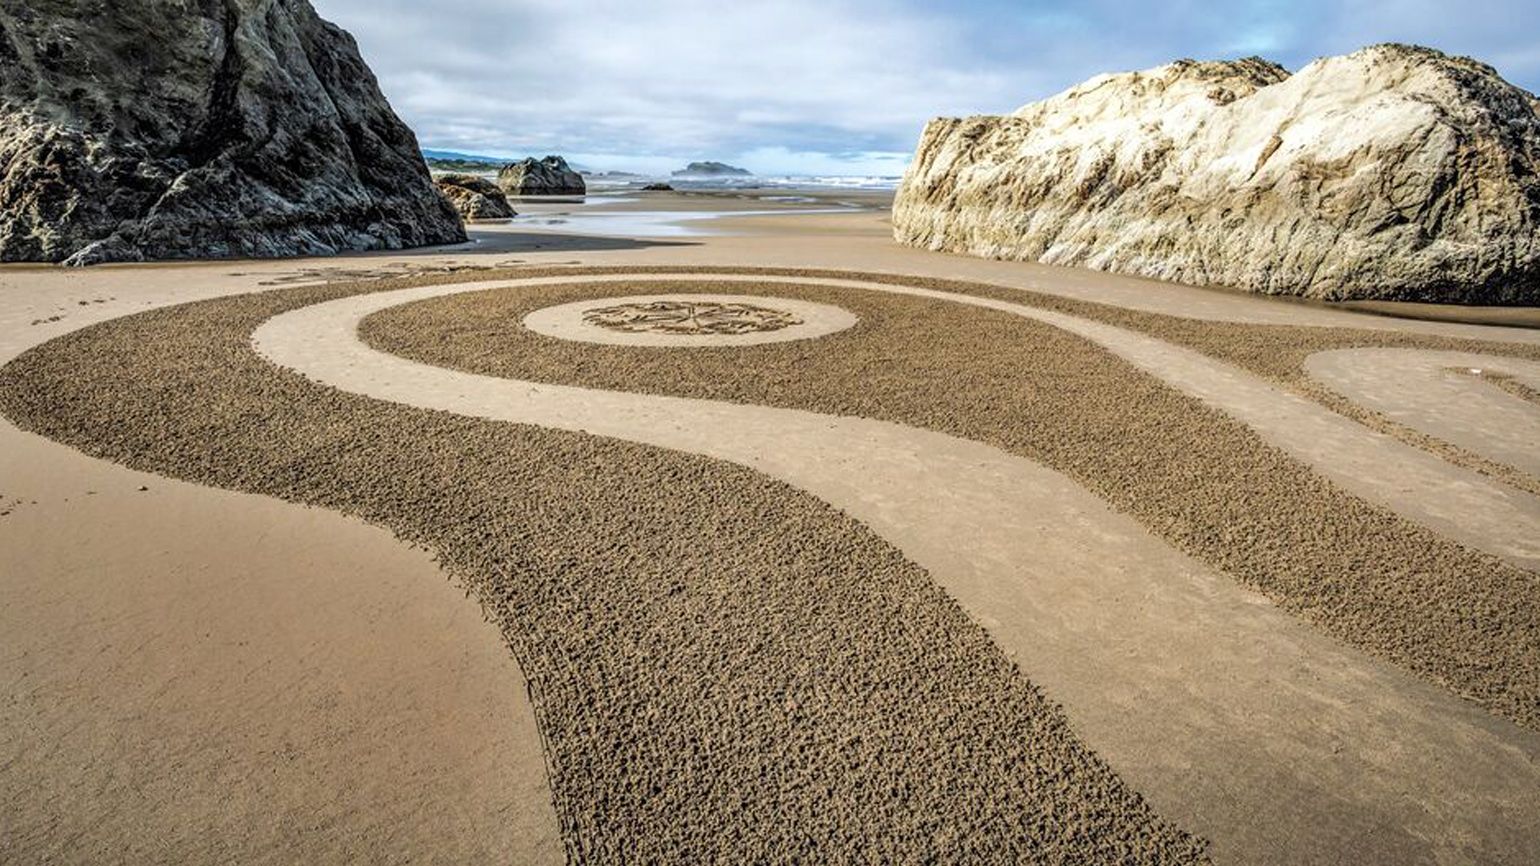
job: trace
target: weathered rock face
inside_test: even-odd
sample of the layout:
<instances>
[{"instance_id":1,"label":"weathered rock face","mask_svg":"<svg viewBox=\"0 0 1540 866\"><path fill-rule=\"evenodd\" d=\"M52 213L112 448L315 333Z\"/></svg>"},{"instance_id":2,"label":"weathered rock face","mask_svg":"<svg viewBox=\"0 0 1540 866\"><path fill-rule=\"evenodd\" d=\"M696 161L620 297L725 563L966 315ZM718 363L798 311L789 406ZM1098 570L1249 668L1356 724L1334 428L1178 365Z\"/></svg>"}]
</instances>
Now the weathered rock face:
<instances>
[{"instance_id":1,"label":"weathered rock face","mask_svg":"<svg viewBox=\"0 0 1540 866\"><path fill-rule=\"evenodd\" d=\"M540 160L529 158L504 166L498 174L497 185L509 195L582 195L586 193L586 183L580 174L571 168L561 156L549 155Z\"/></svg>"},{"instance_id":2,"label":"weathered rock face","mask_svg":"<svg viewBox=\"0 0 1540 866\"><path fill-rule=\"evenodd\" d=\"M463 241L459 217L433 186L413 135L391 110L348 33L319 18L306 0L46 0L0 0L0 261L98 262L166 258L324 254L350 249L380 249Z\"/></svg>"},{"instance_id":3,"label":"weathered rock face","mask_svg":"<svg viewBox=\"0 0 1540 866\"><path fill-rule=\"evenodd\" d=\"M487 179L473 175L449 173L437 176L434 181L439 190L450 202L464 219L473 220L508 219L516 215L501 189Z\"/></svg>"},{"instance_id":4,"label":"weathered rock face","mask_svg":"<svg viewBox=\"0 0 1540 866\"><path fill-rule=\"evenodd\" d=\"M895 199L893 220L898 241L933 249L1088 267L1190 283L1328 299L1384 299L1503 304L1540 304L1540 121L1533 96L1505 82L1489 66L1422 48L1386 44L1312 63L1294 75L1261 60L1208 63L1180 62L1144 72L1102 76L1008 116L933 120Z\"/></svg>"}]
</instances>

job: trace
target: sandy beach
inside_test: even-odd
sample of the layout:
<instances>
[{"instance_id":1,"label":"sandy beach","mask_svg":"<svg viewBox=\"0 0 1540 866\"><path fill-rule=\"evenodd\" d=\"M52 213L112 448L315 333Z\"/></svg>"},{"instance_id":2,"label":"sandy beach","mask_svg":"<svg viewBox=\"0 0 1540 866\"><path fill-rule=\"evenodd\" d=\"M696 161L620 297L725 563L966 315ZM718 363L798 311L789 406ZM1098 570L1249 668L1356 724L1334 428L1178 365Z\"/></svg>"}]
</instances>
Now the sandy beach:
<instances>
[{"instance_id":1,"label":"sandy beach","mask_svg":"<svg viewBox=\"0 0 1540 866\"><path fill-rule=\"evenodd\" d=\"M83 268L0 266L0 636L0 858L12 862L561 862L692 855L704 860L862 849L878 859L921 850L1014 860L1028 842L1074 856L1143 862L1322 863L1350 849L1361 863L1531 862L1540 858L1540 481L1534 474L1540 313L1293 302L1078 269L934 253L895 245L884 192L763 190L514 200L515 221L472 225L470 243L401 252ZM524 327L524 316L555 306L653 295L741 295L828 305L854 321L777 343L672 348L560 339ZM1334 374L1327 355L1380 352L1362 375ZM1476 399L1481 424L1449 422ZM1413 368L1427 387L1394 387Z\"/></svg>"}]
</instances>

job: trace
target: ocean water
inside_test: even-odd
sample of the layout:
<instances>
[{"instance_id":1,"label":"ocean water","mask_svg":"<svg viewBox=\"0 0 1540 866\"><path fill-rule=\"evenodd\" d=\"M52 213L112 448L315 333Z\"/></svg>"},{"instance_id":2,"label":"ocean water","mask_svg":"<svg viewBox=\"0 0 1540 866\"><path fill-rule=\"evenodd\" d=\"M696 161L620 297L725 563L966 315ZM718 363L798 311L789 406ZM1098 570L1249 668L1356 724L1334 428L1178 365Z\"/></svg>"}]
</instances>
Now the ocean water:
<instances>
[{"instance_id":1,"label":"ocean water","mask_svg":"<svg viewBox=\"0 0 1540 866\"><path fill-rule=\"evenodd\" d=\"M651 183L667 183L680 190L829 190L833 189L854 190L895 190L902 179L898 176L787 176L763 176L685 179L668 177L648 178L607 178L599 175L584 178L592 189L637 189Z\"/></svg>"},{"instance_id":2,"label":"ocean water","mask_svg":"<svg viewBox=\"0 0 1540 866\"><path fill-rule=\"evenodd\" d=\"M896 190L901 180L901 176L857 175L778 175L711 178L678 178L670 176L631 175L612 177L601 174L584 174L584 179L589 189L599 191L638 190L647 184L667 183L679 190L859 190L885 191ZM488 164L485 170L467 172L491 179L496 177L497 165ZM445 173L435 170L434 174Z\"/></svg>"},{"instance_id":3,"label":"ocean water","mask_svg":"<svg viewBox=\"0 0 1540 866\"><path fill-rule=\"evenodd\" d=\"M605 237L636 237L661 238L727 234L708 225L710 221L725 218L814 214L849 213L859 208L847 206L785 210L711 210L623 211L608 212L578 209L554 213L523 213L511 220L501 223L477 223L474 228L485 231L531 231Z\"/></svg>"}]
</instances>

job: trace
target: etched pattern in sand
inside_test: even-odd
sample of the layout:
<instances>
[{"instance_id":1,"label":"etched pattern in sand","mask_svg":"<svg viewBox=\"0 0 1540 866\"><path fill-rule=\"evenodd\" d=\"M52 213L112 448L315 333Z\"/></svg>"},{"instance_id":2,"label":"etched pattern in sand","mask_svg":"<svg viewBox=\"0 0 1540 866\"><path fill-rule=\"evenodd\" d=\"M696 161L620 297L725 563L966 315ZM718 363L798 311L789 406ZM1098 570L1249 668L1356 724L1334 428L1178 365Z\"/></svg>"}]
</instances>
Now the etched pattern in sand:
<instances>
[{"instance_id":1,"label":"etched pattern in sand","mask_svg":"<svg viewBox=\"0 0 1540 866\"><path fill-rule=\"evenodd\" d=\"M1203 844L1178 826L1216 837L1216 859L1280 863L1310 850L1334 854L1370 820L1382 828L1368 860L1413 862L1441 835L1494 860L1532 861L1530 764L1510 758L1529 734L1473 714L1445 729L1457 700L1363 659L1335 684L1289 671L1342 669L1337 639L1379 654L1525 725L1533 725L1535 625L1531 573L1466 548L1337 489L1238 421L1083 338L1096 323L1025 306L1018 290L894 275L735 269L681 282L678 271L526 268L485 281L458 274L380 284L318 285L195 303L106 322L44 344L0 369L0 409L17 422L100 456L196 481L326 506L382 524L432 550L498 624L527 678L563 841L571 861L796 859L810 850L830 859L1173 862L1202 860ZM1011 578L1043 556L1043 579L977 581L976 610L1042 612L986 632L938 575L974 572L954 564L962 533L939 534L928 515L1054 540L1071 529L1042 507L1005 507L934 484L915 490L915 468L952 451L889 447L902 470L838 476L827 447L783 452L794 415L806 433L869 461L876 437L843 436L831 425L879 424L885 435L954 437L949 447L998 451L954 466L1015 495L1034 486L1000 482L996 467L1030 461L1065 472L1053 501L1077 485L1143 521L1164 541L1223 570L1329 633L1294 665L1258 655L1250 693L1237 686L1240 653L1181 654L1180 663L1150 665L1134 637L1205 646L1239 632L1242 647L1282 630L1247 592L1238 609L1215 604L1217 580L1192 582L1186 562L1161 586L1149 556L1137 560L1137 591L1121 594L1041 549L998 559ZM597 308L668 300L763 304L799 315L804 324L756 334L621 333L583 319ZM1180 592L1183 616L1090 617L1126 594ZM734 419L782 463L714 457L750 438L728 432ZM762 295L600 296L615 291L740 290L746 283ZM405 357L337 364L361 339ZM1256 822L1222 817L1237 799L1246 818L1276 802L1304 804ZM733 352L635 352L615 346L731 345ZM1180 732L1130 744L1115 732L1166 724ZM1443 773L1419 772L1398 755L1436 752ZM1047 695L1035 688L1015 658L1058 677ZM1003 634L1032 634L1032 653L1002 652ZM918 525L940 540L900 547L875 527L907 539ZM869 495L883 481L925 508ZM259 347L285 344L304 365L278 362ZM1074 696L1078 730L1048 696ZM268 342L297 321L327 327ZM1004 604L1005 585L1025 586L1030 599ZM1058 674L1044 646L1078 661ZM1134 793L1149 785L1170 823ZM464 283L452 300L427 282ZM1115 535L1093 525L1099 556ZM787 413L754 427L745 412ZM385 392L410 379L444 386ZM325 357L328 380L304 375Z\"/></svg>"},{"instance_id":2,"label":"etched pattern in sand","mask_svg":"<svg viewBox=\"0 0 1540 866\"><path fill-rule=\"evenodd\" d=\"M803 320L791 313L750 304L707 301L656 300L647 302L626 303L585 311L583 318L588 323L613 330L630 333L639 333L732 335L776 331L794 325L802 324Z\"/></svg>"}]
</instances>

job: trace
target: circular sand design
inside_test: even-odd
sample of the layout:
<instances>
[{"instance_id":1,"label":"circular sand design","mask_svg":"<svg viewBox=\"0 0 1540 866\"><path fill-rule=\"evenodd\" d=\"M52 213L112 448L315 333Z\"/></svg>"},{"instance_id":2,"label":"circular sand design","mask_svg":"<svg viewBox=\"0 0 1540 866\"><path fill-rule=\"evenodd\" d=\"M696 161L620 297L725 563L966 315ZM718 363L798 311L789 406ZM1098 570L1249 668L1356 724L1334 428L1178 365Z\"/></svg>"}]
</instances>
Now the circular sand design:
<instances>
[{"instance_id":1,"label":"circular sand design","mask_svg":"<svg viewBox=\"0 0 1540 866\"><path fill-rule=\"evenodd\" d=\"M590 310L584 314L585 321L612 330L631 333L648 332L671 334L716 334L739 335L756 332L771 332L802 323L801 319L790 313L749 304L693 301L653 301L641 303L633 302Z\"/></svg>"},{"instance_id":2,"label":"circular sand design","mask_svg":"<svg viewBox=\"0 0 1540 866\"><path fill-rule=\"evenodd\" d=\"M798 299L754 295L671 293L588 299L534 310L523 317L523 325L531 331L560 339L611 345L666 347L746 346L810 339L826 336L853 327L859 318L839 306Z\"/></svg>"},{"instance_id":3,"label":"circular sand design","mask_svg":"<svg viewBox=\"0 0 1540 866\"><path fill-rule=\"evenodd\" d=\"M1532 640L1512 636L1537 633L1529 572L1490 559L1356 496L1377 491L1363 482L1346 491L1321 476L1326 465L1335 479L1362 461L1394 479L1403 511L1429 520L1451 510L1474 519L1452 529L1500 551L1536 518L1507 493L1413 448L1394 449L1357 424L1223 368L1194 385L1202 360L1169 357L1165 348L1132 332L1114 332L1092 321L945 290L986 291L981 286L900 278L799 272L689 277L704 292L728 292L734 279L777 297L837 305L859 315L863 328L838 336L838 350L813 352L797 345L765 345L730 353L646 353L529 338L516 324L532 310L608 303L616 290L596 280L496 288L398 305L361 322L363 340L416 362L502 378L663 396L704 398L882 420L983 442L1060 469L1146 522L1175 545L1225 570L1347 641L1400 662L1518 718L1533 720L1536 664ZM1223 407L1251 421L1252 427L1130 373L1114 356L1086 352L1073 330L1141 359L1143 365L1209 397L1229 382ZM682 274L663 272L628 282L637 296L686 281ZM1295 460L1265 442L1282 427ZM1449 509L1456 484L1462 494L1492 494ZM1480 620L1470 620L1472 608L1492 611ZM968 307L993 306L1001 318Z\"/></svg>"},{"instance_id":4,"label":"circular sand design","mask_svg":"<svg viewBox=\"0 0 1540 866\"><path fill-rule=\"evenodd\" d=\"M685 451L488 419L485 404L451 412L362 397L253 361L246 336L254 327L378 285L291 290L136 316L51 344L0 374L0 405L34 425L104 456L360 514L434 548L500 624L530 677L569 853L574 860L643 859L646 853L752 854L859 850L900 859L962 858L1019 859L1049 851L1082 861L1167 862L1194 855L1073 740L1051 708L1025 699L1023 679L926 579L881 542L790 488ZM862 330L816 347L760 347L751 353L787 354L781 384L803 391L859 382L862 416L883 416L919 380L900 364L923 364L940 388L917 421L938 429L968 421L968 434L1012 450L1029 448L972 416L1019 405L1033 423L999 418L1025 437L1046 421L1127 467L1128 449L1175 443L1172 459L1187 458L1192 440L1219 442L1222 436L1170 436L1186 423L1212 435L1229 429L1185 399L1135 389L1142 380L1075 338L958 310L952 318L977 341L948 339L937 330L938 307L906 311L893 302L860 306L854 296L838 299L862 314ZM712 364L735 358L741 373L766 371L741 352L631 352L498 334L489 326L482 350L539 343L539 350L666 365L722 382ZM1188 762L1183 744L1201 739L1227 756L1215 783L1197 789L1235 798L1238 743L1221 735L1168 740L1173 757ZM1335 779L1336 754L1299 772L1312 793L1325 788L1379 796ZM1324 496L1279 464L1255 477L1318 505ZM819 355L868 361L854 378L806 368ZM1121 728L1154 696L1137 689L1114 694ZM333 355L366 330L354 322L304 355ZM1311 814L1309 840L1329 845L1333 827L1365 825ZM910 351L850 355L874 331ZM1110 500L1138 506L1138 479L1118 476L1134 493L1093 483ZM519 382L519 399L545 399L572 386ZM1469 723L1452 739L1422 712L1411 715L1439 741L1469 742ZM1248 792L1290 806L1305 803L1271 783ZM1163 497L1197 472L1173 471L1155 480ZM1310 718L1264 702L1253 718ZM646 370L626 369L618 388L646 388ZM518 331L519 316L493 309L488 322ZM757 402L781 402L760 383L741 392ZM1246 453L1215 447L1225 463L1256 464ZM1093 393L1108 417L1079 415ZM1035 600L1067 618L1063 595ZM552 271L519 272L524 300L530 282ZM1290 516L1264 495L1268 521ZM1144 414L1166 435L1140 436ZM1068 465L1050 441L1040 457ZM1459 838L1494 841L1460 823ZM985 295L989 286L934 283ZM895 330L908 320L920 329L908 340ZM1357 562L1372 547L1355 531ZM1265 850L1300 851L1299 837ZM1334 798L1322 808L1341 817L1345 801ZM1470 805L1470 815L1489 816L1503 809ZM1095 460L1076 474L1096 483ZM1467 755L1443 765L1473 771ZM775 647L768 659L742 648ZM1100 429L1122 435L1087 442ZM1427 796L1441 806L1464 798ZM1374 718L1397 718L1376 704Z\"/></svg>"},{"instance_id":5,"label":"circular sand design","mask_svg":"<svg viewBox=\"0 0 1540 866\"><path fill-rule=\"evenodd\" d=\"M920 567L855 519L811 495L742 465L610 437L410 406L338 390L266 361L253 349L253 333L284 314L324 309L328 302L400 287L387 282L283 289L151 311L74 332L0 368L0 411L61 435L100 456L226 487L332 508L389 527L408 543L426 546L500 627L523 672L541 732L555 813L569 862L919 861L1201 863L1203 843L1162 819L1077 737L1067 718ZM319 342L309 348L322 357L343 347Z\"/></svg>"}]
</instances>

